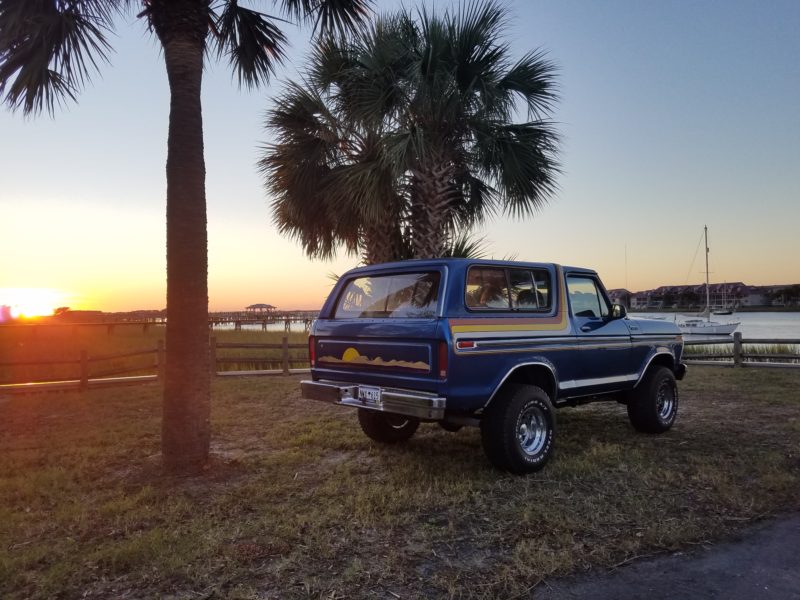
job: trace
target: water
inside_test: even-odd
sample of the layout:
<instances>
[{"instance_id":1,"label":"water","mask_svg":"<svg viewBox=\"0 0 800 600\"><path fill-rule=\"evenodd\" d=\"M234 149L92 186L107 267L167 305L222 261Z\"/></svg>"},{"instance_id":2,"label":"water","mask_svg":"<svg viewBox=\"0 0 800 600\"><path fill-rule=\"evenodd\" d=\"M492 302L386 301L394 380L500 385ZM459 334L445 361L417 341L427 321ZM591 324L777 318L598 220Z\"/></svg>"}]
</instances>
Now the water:
<instances>
[{"instance_id":1,"label":"water","mask_svg":"<svg viewBox=\"0 0 800 600\"><path fill-rule=\"evenodd\" d=\"M727 323L740 322L737 331L742 333L743 338L752 339L756 338L767 339L800 339L800 312L744 312L731 315L723 316L712 315L711 320L720 323ZM689 316L688 314L642 313L630 313L631 318L644 317L671 320L676 319L680 321Z\"/></svg>"},{"instance_id":2,"label":"water","mask_svg":"<svg viewBox=\"0 0 800 600\"><path fill-rule=\"evenodd\" d=\"M268 323L267 326L266 331L271 332L286 332L284 321L273 323ZM262 323L258 323L242 323L242 331L263 331ZM304 332L306 331L304 323L300 321L290 323L291 328L290 329L291 332ZM217 324L212 328L215 330L234 330L235 326L233 322L227 323Z\"/></svg>"},{"instance_id":3,"label":"water","mask_svg":"<svg viewBox=\"0 0 800 600\"><path fill-rule=\"evenodd\" d=\"M800 312L743 312L727 316L712 316L712 321L722 323L741 322L737 331L741 332L744 338L781 339L800 339ZM689 314L655 313L636 313L630 313L631 318L655 318L663 320L684 319L692 315ZM267 331L276 332L285 332L285 327L283 322L267 324ZM263 328L259 322L255 324L243 324L241 329L251 331L259 331ZM291 332L305 332L303 322L291 322ZM233 322L222 325L217 325L214 329L230 330L234 328Z\"/></svg>"}]
</instances>

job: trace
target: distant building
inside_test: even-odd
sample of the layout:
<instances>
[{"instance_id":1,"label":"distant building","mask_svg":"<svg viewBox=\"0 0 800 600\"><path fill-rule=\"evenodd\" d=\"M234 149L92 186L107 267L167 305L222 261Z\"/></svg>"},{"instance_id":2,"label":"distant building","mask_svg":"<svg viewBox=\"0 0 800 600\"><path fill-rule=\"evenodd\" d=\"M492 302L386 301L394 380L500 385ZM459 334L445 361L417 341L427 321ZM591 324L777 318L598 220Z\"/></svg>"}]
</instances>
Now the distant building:
<instances>
[{"instance_id":1,"label":"distant building","mask_svg":"<svg viewBox=\"0 0 800 600\"><path fill-rule=\"evenodd\" d=\"M724 308L784 306L800 306L800 285L749 286L741 282L711 284L708 289L711 308ZM662 286L654 289L631 293L626 290L609 290L610 299L614 302L625 292L629 294L630 301L629 308L634 310L673 309L694 310L706 307L706 285Z\"/></svg>"},{"instance_id":2,"label":"distant building","mask_svg":"<svg viewBox=\"0 0 800 600\"><path fill-rule=\"evenodd\" d=\"M631 292L622 288L616 289L608 290L609 297L612 303L624 305L627 309L631 307Z\"/></svg>"}]
</instances>

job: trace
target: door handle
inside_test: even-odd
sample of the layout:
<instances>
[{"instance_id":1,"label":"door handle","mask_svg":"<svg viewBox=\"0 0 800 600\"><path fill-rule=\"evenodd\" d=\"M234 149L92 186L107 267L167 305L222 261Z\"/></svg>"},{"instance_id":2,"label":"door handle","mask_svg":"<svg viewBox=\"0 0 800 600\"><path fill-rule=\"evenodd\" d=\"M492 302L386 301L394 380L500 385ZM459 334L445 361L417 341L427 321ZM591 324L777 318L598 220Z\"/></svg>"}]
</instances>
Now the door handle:
<instances>
[{"instance_id":1,"label":"door handle","mask_svg":"<svg viewBox=\"0 0 800 600\"><path fill-rule=\"evenodd\" d=\"M592 330L591 326L589 325L584 325L580 328L582 332L588 332Z\"/></svg>"}]
</instances>

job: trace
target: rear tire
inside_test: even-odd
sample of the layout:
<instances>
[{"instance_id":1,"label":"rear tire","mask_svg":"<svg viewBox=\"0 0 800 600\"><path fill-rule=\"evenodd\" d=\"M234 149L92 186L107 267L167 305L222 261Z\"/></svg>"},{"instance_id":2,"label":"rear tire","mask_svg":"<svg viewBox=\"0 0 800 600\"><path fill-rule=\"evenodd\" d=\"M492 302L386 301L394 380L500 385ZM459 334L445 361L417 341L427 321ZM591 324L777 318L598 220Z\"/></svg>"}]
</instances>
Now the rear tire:
<instances>
[{"instance_id":1,"label":"rear tire","mask_svg":"<svg viewBox=\"0 0 800 600\"><path fill-rule=\"evenodd\" d=\"M650 369L636 388L629 393L627 407L628 415L631 423L638 431L646 433L663 433L670 429L676 419L678 407L678 390L674 375L668 367L659 366Z\"/></svg>"},{"instance_id":2,"label":"rear tire","mask_svg":"<svg viewBox=\"0 0 800 600\"><path fill-rule=\"evenodd\" d=\"M511 385L504 389L499 397L491 403L481 421L481 437L486 456L495 467L516 474L524 474L534 472L543 468L550 458L553 452L556 425L555 412L549 397L541 388L531 385Z\"/></svg>"},{"instance_id":3,"label":"rear tire","mask_svg":"<svg viewBox=\"0 0 800 600\"><path fill-rule=\"evenodd\" d=\"M416 418L358 408L358 420L363 432L370 438L375 441L386 444L393 444L406 441L414 435L420 423Z\"/></svg>"}]
</instances>

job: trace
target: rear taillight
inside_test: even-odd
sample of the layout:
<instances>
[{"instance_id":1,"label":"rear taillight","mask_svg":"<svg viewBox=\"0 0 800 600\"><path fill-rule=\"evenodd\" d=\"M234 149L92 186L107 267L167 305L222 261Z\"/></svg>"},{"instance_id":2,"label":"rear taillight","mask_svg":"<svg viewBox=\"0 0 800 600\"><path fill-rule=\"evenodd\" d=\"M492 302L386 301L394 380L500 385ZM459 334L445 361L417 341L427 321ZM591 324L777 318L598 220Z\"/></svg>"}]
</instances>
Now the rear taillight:
<instances>
[{"instance_id":1,"label":"rear taillight","mask_svg":"<svg viewBox=\"0 0 800 600\"><path fill-rule=\"evenodd\" d=\"M447 378L448 366L449 351L447 342L443 341L440 341L438 351L438 360L439 376L442 380Z\"/></svg>"},{"instance_id":2,"label":"rear taillight","mask_svg":"<svg viewBox=\"0 0 800 600\"><path fill-rule=\"evenodd\" d=\"M309 354L310 366L313 368L315 365L316 358L315 345L315 339L313 335L311 335L308 340L309 348Z\"/></svg>"}]
</instances>

